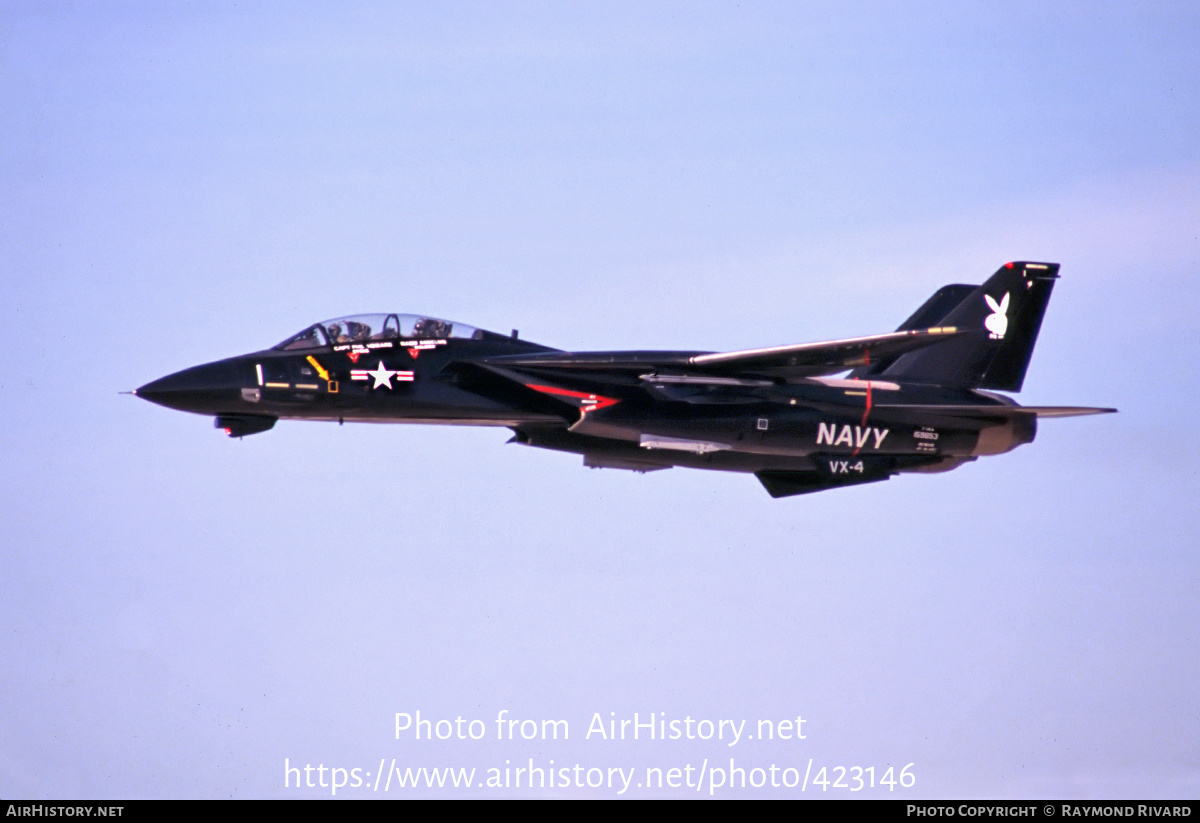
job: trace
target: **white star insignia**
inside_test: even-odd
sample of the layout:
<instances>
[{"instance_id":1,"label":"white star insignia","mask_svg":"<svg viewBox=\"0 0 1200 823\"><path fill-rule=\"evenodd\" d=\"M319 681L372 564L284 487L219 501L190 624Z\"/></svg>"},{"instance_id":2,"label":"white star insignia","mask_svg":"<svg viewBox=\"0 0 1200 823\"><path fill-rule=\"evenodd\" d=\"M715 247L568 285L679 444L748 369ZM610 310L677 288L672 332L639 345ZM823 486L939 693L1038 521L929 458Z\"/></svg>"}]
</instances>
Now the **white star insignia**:
<instances>
[{"instance_id":1,"label":"white star insignia","mask_svg":"<svg viewBox=\"0 0 1200 823\"><path fill-rule=\"evenodd\" d=\"M372 377L374 380L373 390L385 385L387 388L392 389L391 379L396 372L385 368L381 360L375 370L366 372L366 374Z\"/></svg>"}]
</instances>

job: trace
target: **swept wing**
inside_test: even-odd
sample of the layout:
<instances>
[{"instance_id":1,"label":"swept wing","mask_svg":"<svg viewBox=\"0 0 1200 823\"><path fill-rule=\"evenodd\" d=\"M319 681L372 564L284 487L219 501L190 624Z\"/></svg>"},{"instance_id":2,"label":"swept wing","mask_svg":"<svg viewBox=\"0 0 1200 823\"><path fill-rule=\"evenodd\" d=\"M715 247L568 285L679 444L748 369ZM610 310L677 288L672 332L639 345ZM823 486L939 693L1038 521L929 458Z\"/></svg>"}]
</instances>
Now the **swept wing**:
<instances>
[{"instance_id":1,"label":"swept wing","mask_svg":"<svg viewBox=\"0 0 1200 823\"><path fill-rule=\"evenodd\" d=\"M791 379L834 374L937 344L966 333L953 327L934 327L837 340L719 353L691 352L542 352L489 358L479 362L499 367L601 372L624 372L640 374L662 370L672 373L682 372L698 375L760 377Z\"/></svg>"}]
</instances>

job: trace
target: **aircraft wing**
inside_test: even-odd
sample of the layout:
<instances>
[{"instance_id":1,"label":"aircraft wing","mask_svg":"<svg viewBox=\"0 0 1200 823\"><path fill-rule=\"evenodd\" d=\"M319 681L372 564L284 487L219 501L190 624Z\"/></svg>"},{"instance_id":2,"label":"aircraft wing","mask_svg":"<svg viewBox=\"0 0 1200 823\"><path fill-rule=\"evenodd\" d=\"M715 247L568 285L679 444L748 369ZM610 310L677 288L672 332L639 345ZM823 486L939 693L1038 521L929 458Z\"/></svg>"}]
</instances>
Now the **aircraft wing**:
<instances>
[{"instance_id":1,"label":"aircraft wing","mask_svg":"<svg viewBox=\"0 0 1200 823\"><path fill-rule=\"evenodd\" d=\"M902 331L856 338L731 352L698 355L690 358L690 363L706 370L730 373L750 372L785 377L808 377L832 374L935 344L966 333L953 327L937 327L927 329Z\"/></svg>"},{"instance_id":2,"label":"aircraft wing","mask_svg":"<svg viewBox=\"0 0 1200 823\"><path fill-rule=\"evenodd\" d=\"M543 352L487 358L483 365L516 368L540 368L602 372L652 373L660 370L719 376L763 376L777 378L798 378L834 374L939 343L969 332L950 327L937 327L838 340L719 353L637 351L633 352Z\"/></svg>"}]
</instances>

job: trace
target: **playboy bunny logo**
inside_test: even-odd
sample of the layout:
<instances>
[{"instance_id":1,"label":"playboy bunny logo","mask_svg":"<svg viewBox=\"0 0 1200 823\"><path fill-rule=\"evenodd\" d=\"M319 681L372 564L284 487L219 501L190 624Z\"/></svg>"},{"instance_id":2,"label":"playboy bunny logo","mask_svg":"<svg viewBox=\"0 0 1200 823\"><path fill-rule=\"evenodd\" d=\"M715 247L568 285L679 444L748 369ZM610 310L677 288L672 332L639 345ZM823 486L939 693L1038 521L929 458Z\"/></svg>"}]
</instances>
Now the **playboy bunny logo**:
<instances>
[{"instance_id":1,"label":"playboy bunny logo","mask_svg":"<svg viewBox=\"0 0 1200 823\"><path fill-rule=\"evenodd\" d=\"M1010 295L1007 291L998 304L990 295L984 294L985 301L993 313L984 319L985 328L990 332L990 339L1003 339L1007 330L1008 320L1006 316L1010 300Z\"/></svg>"}]
</instances>

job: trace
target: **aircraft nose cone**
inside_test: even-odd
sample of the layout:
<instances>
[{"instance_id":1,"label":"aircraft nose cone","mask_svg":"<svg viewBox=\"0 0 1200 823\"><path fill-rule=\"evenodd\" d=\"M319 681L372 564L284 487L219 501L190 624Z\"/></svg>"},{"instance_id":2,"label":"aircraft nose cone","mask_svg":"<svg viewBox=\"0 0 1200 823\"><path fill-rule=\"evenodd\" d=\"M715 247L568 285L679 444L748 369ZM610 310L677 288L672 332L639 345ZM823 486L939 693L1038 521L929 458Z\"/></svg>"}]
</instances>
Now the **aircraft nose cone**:
<instances>
[{"instance_id":1,"label":"aircraft nose cone","mask_svg":"<svg viewBox=\"0 0 1200 823\"><path fill-rule=\"evenodd\" d=\"M240 387L243 383L235 364L228 360L190 368L161 378L136 389L135 395L151 402L173 409L203 413L210 413L223 410L239 397Z\"/></svg>"}]
</instances>

